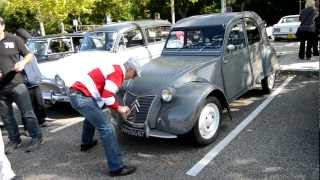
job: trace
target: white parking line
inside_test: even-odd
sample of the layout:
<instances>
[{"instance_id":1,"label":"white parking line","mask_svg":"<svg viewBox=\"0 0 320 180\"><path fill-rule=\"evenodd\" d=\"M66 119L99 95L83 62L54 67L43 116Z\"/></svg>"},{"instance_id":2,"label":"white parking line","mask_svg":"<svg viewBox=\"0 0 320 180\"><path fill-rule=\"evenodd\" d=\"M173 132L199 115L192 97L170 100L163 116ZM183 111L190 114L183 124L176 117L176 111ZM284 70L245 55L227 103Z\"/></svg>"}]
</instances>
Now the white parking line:
<instances>
[{"instance_id":1,"label":"white parking line","mask_svg":"<svg viewBox=\"0 0 320 180\"><path fill-rule=\"evenodd\" d=\"M284 88L295 76L292 76L287 78L283 84L278 88L261 104L252 112L231 132L220 142L215 146L199 161L189 170L185 173L188 175L193 176L197 176L205 166L206 166L234 139L244 128L250 124L265 107L281 92Z\"/></svg>"},{"instance_id":2,"label":"white parking line","mask_svg":"<svg viewBox=\"0 0 320 180\"><path fill-rule=\"evenodd\" d=\"M65 121L71 122L69 123L68 123L62 126L55 129L48 131L51 133L55 133L59 131L74 125L79 123L85 120L84 119L83 117L77 117L75 118L70 118ZM103 109L103 113L104 111L113 125L114 123L115 127L117 125L116 120L112 117L108 111L108 109Z\"/></svg>"},{"instance_id":3,"label":"white parking line","mask_svg":"<svg viewBox=\"0 0 320 180\"><path fill-rule=\"evenodd\" d=\"M62 126L52 130L50 130L50 133L55 133L66 128L81 122L85 119L83 118L75 118L71 120L71 123L66 124Z\"/></svg>"}]
</instances>

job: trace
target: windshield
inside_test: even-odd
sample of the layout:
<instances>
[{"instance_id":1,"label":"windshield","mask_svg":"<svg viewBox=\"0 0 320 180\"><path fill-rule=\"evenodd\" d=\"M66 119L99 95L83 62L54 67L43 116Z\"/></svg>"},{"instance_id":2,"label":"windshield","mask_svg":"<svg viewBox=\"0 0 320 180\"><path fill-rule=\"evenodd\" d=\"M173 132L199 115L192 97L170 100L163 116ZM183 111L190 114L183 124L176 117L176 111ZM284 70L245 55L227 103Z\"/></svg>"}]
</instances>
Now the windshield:
<instances>
[{"instance_id":1,"label":"windshield","mask_svg":"<svg viewBox=\"0 0 320 180\"><path fill-rule=\"evenodd\" d=\"M46 50L48 46L48 45L47 41L41 41L32 40L28 41L27 45L28 47L34 54L39 55L47 55Z\"/></svg>"},{"instance_id":2,"label":"windshield","mask_svg":"<svg viewBox=\"0 0 320 180\"><path fill-rule=\"evenodd\" d=\"M116 32L91 32L86 34L83 41L81 45L80 51L97 50L111 51L113 49L115 40L116 40L117 34Z\"/></svg>"},{"instance_id":3,"label":"windshield","mask_svg":"<svg viewBox=\"0 0 320 180\"><path fill-rule=\"evenodd\" d=\"M194 29L183 29L175 30L171 31L166 46L167 49L188 49L215 51L221 51L222 49L225 28L221 25L217 26L205 27L202 28Z\"/></svg>"}]
</instances>

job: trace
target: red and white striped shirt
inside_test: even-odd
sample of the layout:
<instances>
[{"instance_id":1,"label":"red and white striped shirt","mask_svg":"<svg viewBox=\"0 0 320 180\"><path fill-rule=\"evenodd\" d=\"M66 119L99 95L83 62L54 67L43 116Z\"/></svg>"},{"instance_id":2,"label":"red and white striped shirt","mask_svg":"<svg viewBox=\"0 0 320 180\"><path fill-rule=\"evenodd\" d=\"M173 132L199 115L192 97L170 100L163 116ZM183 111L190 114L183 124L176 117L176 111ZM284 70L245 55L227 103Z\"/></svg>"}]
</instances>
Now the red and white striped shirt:
<instances>
[{"instance_id":1,"label":"red and white striped shirt","mask_svg":"<svg viewBox=\"0 0 320 180\"><path fill-rule=\"evenodd\" d=\"M94 98L99 106L99 107L103 107L104 104L110 108L115 109L119 108L119 103L116 101L115 96L116 92L118 91L124 80L125 76L125 68L121 65L114 65L106 67L96 68L92 70L88 73L81 77L78 78L81 79L77 81L70 87L82 92L86 96Z\"/></svg>"}]
</instances>

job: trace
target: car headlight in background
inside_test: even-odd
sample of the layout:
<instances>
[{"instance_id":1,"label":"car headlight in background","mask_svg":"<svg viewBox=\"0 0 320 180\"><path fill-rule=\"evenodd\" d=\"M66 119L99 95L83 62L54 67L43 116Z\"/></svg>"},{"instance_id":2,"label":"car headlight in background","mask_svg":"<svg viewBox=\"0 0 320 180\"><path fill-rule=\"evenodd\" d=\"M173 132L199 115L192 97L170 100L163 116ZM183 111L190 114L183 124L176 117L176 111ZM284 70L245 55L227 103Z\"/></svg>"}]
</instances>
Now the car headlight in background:
<instances>
[{"instance_id":1,"label":"car headlight in background","mask_svg":"<svg viewBox=\"0 0 320 180\"><path fill-rule=\"evenodd\" d=\"M59 88L64 88L65 86L64 80L62 80L62 79L59 75L55 75L55 82Z\"/></svg>"},{"instance_id":2,"label":"car headlight in background","mask_svg":"<svg viewBox=\"0 0 320 180\"><path fill-rule=\"evenodd\" d=\"M169 88L163 89L161 93L161 97L164 102L170 102L173 98L175 94L176 90L174 88L170 87Z\"/></svg>"}]
</instances>

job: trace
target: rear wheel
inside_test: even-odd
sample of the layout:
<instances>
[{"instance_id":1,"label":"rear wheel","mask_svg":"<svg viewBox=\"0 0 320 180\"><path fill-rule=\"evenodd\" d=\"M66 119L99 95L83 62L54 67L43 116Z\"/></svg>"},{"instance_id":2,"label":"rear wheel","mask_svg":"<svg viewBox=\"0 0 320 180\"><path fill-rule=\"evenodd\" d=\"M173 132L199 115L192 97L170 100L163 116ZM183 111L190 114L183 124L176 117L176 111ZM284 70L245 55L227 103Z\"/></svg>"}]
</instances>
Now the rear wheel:
<instances>
[{"instance_id":1,"label":"rear wheel","mask_svg":"<svg viewBox=\"0 0 320 180\"><path fill-rule=\"evenodd\" d=\"M270 93L274 86L276 77L276 72L274 72L272 73L268 76L263 79L261 83L262 85L262 90L266 93Z\"/></svg>"},{"instance_id":2,"label":"rear wheel","mask_svg":"<svg viewBox=\"0 0 320 180\"><path fill-rule=\"evenodd\" d=\"M222 109L220 101L215 97L211 97L207 98L203 105L199 108L197 116L197 121L193 129L193 132L194 138L197 144L202 145L207 145L213 142L217 136L220 128L221 119L222 115Z\"/></svg>"}]
</instances>

